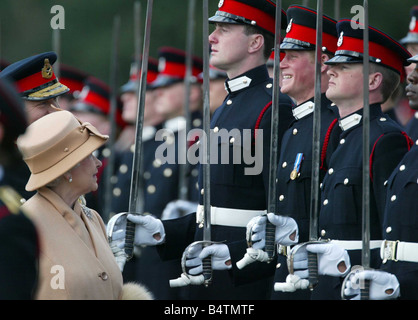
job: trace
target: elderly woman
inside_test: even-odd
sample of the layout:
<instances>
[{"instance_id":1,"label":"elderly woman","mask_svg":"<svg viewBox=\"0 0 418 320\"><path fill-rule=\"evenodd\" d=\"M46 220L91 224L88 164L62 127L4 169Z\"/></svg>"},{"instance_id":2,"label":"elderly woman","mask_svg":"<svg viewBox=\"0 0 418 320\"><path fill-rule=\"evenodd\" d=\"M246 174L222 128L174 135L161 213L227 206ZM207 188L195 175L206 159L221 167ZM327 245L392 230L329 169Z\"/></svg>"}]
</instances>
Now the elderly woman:
<instances>
[{"instance_id":1,"label":"elderly woman","mask_svg":"<svg viewBox=\"0 0 418 320\"><path fill-rule=\"evenodd\" d=\"M80 200L84 194L94 191L98 188L97 181L98 168L103 164L91 153L106 142L108 136L102 135L90 123L81 123L69 111L58 111L47 115L31 124L24 135L19 138L17 143L25 161L31 171L31 175L26 185L26 190L38 192L21 206L34 222L40 233L40 254L39 287L36 295L36 299L151 299L151 295L142 286L134 284L123 285L122 275L107 241L104 222L97 212L86 207Z\"/></svg>"}]
</instances>

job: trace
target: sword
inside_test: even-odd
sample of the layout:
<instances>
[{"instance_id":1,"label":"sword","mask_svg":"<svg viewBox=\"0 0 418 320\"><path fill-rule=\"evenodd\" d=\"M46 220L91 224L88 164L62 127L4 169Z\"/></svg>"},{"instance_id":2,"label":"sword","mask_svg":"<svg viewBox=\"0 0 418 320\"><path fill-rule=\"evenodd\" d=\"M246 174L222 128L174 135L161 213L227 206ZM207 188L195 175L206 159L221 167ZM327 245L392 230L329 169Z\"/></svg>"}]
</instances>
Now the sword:
<instances>
[{"instance_id":1,"label":"sword","mask_svg":"<svg viewBox=\"0 0 418 320\"><path fill-rule=\"evenodd\" d=\"M188 11L188 19L186 53L186 73L184 81L185 85L184 114L186 122L186 127L185 131L187 135L191 128L190 98L190 92L192 72L192 57L193 41L195 22L195 0L189 0ZM189 184L187 176L188 176L189 168L190 167L186 157L185 161L180 161L179 168L179 199L186 200L188 199ZM179 158L187 155L187 142L184 152L179 151Z\"/></svg>"},{"instance_id":2,"label":"sword","mask_svg":"<svg viewBox=\"0 0 418 320\"><path fill-rule=\"evenodd\" d=\"M148 0L147 6L146 21L142 59L141 73L140 78L140 84L138 90L138 109L136 123L135 148L133 159L131 184L130 188L129 209L129 213L134 214L142 214L143 210L138 209L138 205L143 206L143 194L138 191L140 184L140 166L142 159L142 137L144 113L145 99L146 81L147 77L150 39L153 0ZM125 252L127 256L127 260L131 259L133 255L133 245L135 234L135 224L127 219L125 242Z\"/></svg>"},{"instance_id":3,"label":"sword","mask_svg":"<svg viewBox=\"0 0 418 320\"><path fill-rule=\"evenodd\" d=\"M309 236L310 241L318 241L318 227L319 205L319 173L321 148L320 144L321 116L321 63L323 27L323 0L318 0L317 3L316 39L316 52L315 81L314 108L313 121L312 164L311 196ZM318 269L317 254L315 253L308 252L309 287L311 291L318 284Z\"/></svg>"},{"instance_id":4,"label":"sword","mask_svg":"<svg viewBox=\"0 0 418 320\"><path fill-rule=\"evenodd\" d=\"M209 25L208 21L209 17L208 10L208 0L204 0L203 3L203 93L204 103L203 108L204 112L203 117L203 127L206 139L203 150L204 150L203 155L207 159L202 163L203 167L203 183L204 189L203 200L204 212L203 241L207 243L211 243L211 222L210 189L210 121L209 88ZM207 257L202 261L203 267L204 285L207 286L212 282L212 274L211 257Z\"/></svg>"},{"instance_id":5,"label":"sword","mask_svg":"<svg viewBox=\"0 0 418 320\"><path fill-rule=\"evenodd\" d=\"M270 153L270 164L268 198L268 211L276 214L277 208L277 186L276 182L277 178L278 148L278 136L279 114L279 100L280 90L279 86L280 68L280 42L281 20L282 13L281 12L281 1L276 1L275 26L275 45L273 82L272 109L271 130ZM267 262L271 262L276 253L275 236L275 225L267 221L265 233L266 233L265 240L265 251L268 255Z\"/></svg>"},{"instance_id":6,"label":"sword","mask_svg":"<svg viewBox=\"0 0 418 320\"><path fill-rule=\"evenodd\" d=\"M362 186L363 190L362 197L362 264L363 268L368 269L370 268L370 181L369 162L370 152L369 148L370 142L370 122L369 99L369 38L368 5L368 1L364 0L363 6L364 10L364 21L363 44L363 124L363 157L362 161L363 167L363 177ZM361 300L369 300L369 280L365 280L364 285L360 290L360 296Z\"/></svg>"},{"instance_id":7,"label":"sword","mask_svg":"<svg viewBox=\"0 0 418 320\"><path fill-rule=\"evenodd\" d=\"M115 123L117 104L117 85L118 63L118 50L119 44L120 22L120 17L115 15L113 22L113 31L112 48L110 68L110 108L108 117L110 124L110 131L109 140L107 143L107 147L109 148L110 152L105 170L105 178L106 184L105 184L104 215L108 221L110 217L111 197L112 188L111 177L113 173L114 163L114 152L113 148L115 139L116 121Z\"/></svg>"}]
</instances>

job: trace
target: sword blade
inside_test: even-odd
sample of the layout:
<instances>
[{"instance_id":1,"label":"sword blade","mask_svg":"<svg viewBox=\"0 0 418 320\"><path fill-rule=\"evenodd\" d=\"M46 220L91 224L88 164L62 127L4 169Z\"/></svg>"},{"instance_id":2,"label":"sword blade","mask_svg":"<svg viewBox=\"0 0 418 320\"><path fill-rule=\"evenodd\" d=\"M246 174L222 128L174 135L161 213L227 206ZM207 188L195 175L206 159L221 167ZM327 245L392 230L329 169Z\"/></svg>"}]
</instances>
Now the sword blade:
<instances>
[{"instance_id":1,"label":"sword blade","mask_svg":"<svg viewBox=\"0 0 418 320\"><path fill-rule=\"evenodd\" d=\"M208 21L209 17L208 10L208 0L204 0L203 3L203 95L204 99L203 112L204 110L203 119L203 127L206 139L203 150L203 156L207 159L201 164L203 167L203 186L204 190L203 199L204 213L203 240L210 242L211 240L211 217L210 194L210 117L209 94L209 40L208 42L209 34L209 25ZM203 259L203 273L205 281L203 285L207 286L211 283L212 279L211 257Z\"/></svg>"},{"instance_id":2,"label":"sword blade","mask_svg":"<svg viewBox=\"0 0 418 320\"><path fill-rule=\"evenodd\" d=\"M270 154L269 182L268 197L268 212L277 213L277 185L276 181L277 179L278 147L279 114L279 101L280 89L279 85L280 71L280 43L282 10L281 1L276 1L275 24L275 38L274 57L273 80L272 110L271 129ZM268 221L266 225L265 246L265 251L268 255L269 258L268 263L272 260L276 252L275 237L275 232L276 226L269 222Z\"/></svg>"},{"instance_id":3,"label":"sword blade","mask_svg":"<svg viewBox=\"0 0 418 320\"><path fill-rule=\"evenodd\" d=\"M369 148L370 142L370 122L369 99L369 42L368 1L364 0L363 6L364 10L363 54L363 133L363 157L362 161L363 165L363 177L362 186L363 190L362 197L362 264L363 268L370 268L370 182L369 161L370 152ZM361 289L361 299L366 301L369 297L369 282L366 280L364 288Z\"/></svg>"},{"instance_id":4,"label":"sword blade","mask_svg":"<svg viewBox=\"0 0 418 320\"><path fill-rule=\"evenodd\" d=\"M153 0L148 0L147 6L146 21L143 50L140 80L140 84L138 90L138 108L136 124L135 147L133 161L129 203L129 213L136 214L142 214L143 200L139 201L140 197L142 200L143 196L142 192L138 192L141 182L140 165L142 161L142 137L144 113L145 99L146 83L148 67L149 52L151 28L152 14ZM128 261L133 255L133 243L135 235L135 224L127 220L125 243L125 251Z\"/></svg>"},{"instance_id":5,"label":"sword blade","mask_svg":"<svg viewBox=\"0 0 418 320\"><path fill-rule=\"evenodd\" d=\"M316 36L315 83L314 103L313 126L312 155L312 167L311 190L310 219L309 237L311 241L318 241L318 227L319 205L319 184L320 158L321 148L320 143L321 121L321 66L323 27L323 0L317 0ZM309 285L311 290L318 284L318 273L317 254L308 252Z\"/></svg>"}]
</instances>

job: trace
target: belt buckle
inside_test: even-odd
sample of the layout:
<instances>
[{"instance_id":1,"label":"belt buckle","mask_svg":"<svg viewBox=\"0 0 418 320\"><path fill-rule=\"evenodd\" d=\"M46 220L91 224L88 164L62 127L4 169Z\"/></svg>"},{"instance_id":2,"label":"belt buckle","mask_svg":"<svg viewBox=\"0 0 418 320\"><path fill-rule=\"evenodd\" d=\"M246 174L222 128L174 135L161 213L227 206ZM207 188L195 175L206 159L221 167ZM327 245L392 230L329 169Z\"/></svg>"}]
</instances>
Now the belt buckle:
<instances>
[{"instance_id":1,"label":"belt buckle","mask_svg":"<svg viewBox=\"0 0 418 320\"><path fill-rule=\"evenodd\" d=\"M280 254L284 256L288 256L289 248L288 246L284 246L279 244L277 246L277 250L278 254Z\"/></svg>"},{"instance_id":2,"label":"belt buckle","mask_svg":"<svg viewBox=\"0 0 418 320\"><path fill-rule=\"evenodd\" d=\"M399 261L396 259L397 247L399 240L395 241L385 240L384 243L384 258L382 262L385 263L389 260L392 260L396 262Z\"/></svg>"}]
</instances>

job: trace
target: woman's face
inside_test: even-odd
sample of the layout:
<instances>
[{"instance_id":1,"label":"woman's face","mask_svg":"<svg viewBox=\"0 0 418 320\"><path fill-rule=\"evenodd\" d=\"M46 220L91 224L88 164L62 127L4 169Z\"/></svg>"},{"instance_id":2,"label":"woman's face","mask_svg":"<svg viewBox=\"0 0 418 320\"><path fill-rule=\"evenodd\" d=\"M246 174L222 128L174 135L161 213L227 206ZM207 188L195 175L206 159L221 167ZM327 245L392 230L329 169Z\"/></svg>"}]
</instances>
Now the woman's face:
<instances>
[{"instance_id":1,"label":"woman's face","mask_svg":"<svg viewBox=\"0 0 418 320\"><path fill-rule=\"evenodd\" d=\"M80 196L96 190L98 189L98 185L97 178L98 169L102 166L102 162L98 159L92 154L91 154L80 162L79 165L72 169L71 172L72 181L71 185L77 192Z\"/></svg>"}]
</instances>

